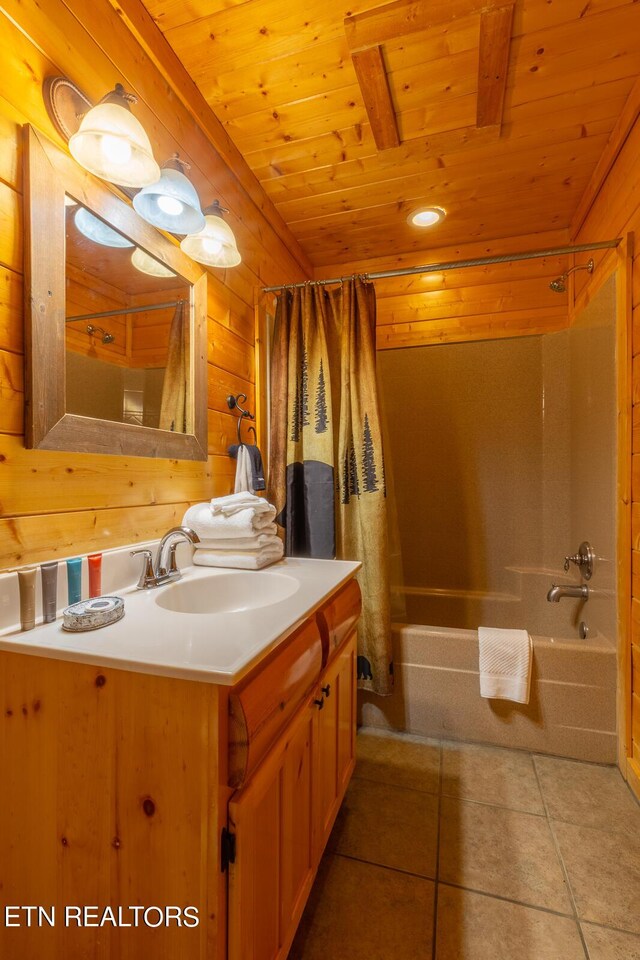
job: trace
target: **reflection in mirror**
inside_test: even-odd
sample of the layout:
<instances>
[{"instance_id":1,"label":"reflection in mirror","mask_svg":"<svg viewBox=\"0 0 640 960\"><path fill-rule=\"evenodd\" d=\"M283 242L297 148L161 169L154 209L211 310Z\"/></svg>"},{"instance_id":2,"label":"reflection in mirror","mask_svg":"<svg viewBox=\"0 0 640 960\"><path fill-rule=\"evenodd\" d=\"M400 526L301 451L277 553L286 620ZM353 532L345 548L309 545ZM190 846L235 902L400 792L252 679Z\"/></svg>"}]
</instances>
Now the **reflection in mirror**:
<instances>
[{"instance_id":1,"label":"reflection in mirror","mask_svg":"<svg viewBox=\"0 0 640 960\"><path fill-rule=\"evenodd\" d=\"M190 345L189 341L190 285L161 262L66 194L66 321L65 325L66 413L92 418L145 426L181 433L193 433L193 405L190 387Z\"/></svg>"}]
</instances>

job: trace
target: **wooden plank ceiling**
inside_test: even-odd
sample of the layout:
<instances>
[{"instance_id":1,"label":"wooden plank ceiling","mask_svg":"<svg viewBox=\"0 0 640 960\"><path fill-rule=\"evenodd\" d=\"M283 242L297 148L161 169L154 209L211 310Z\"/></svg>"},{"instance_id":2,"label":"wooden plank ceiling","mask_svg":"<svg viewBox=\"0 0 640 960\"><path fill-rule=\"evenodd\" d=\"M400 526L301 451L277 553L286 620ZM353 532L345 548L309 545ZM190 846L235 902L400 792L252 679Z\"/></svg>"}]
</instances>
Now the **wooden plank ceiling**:
<instances>
[{"instance_id":1,"label":"wooden plank ceiling","mask_svg":"<svg viewBox=\"0 0 640 960\"><path fill-rule=\"evenodd\" d=\"M145 5L315 266L379 257L466 242L543 232L568 226L640 69L640 3L630 0L400 0L394 2L310 0L145 0ZM435 205L446 209L446 221L426 231L407 224L407 216L418 207Z\"/></svg>"}]
</instances>

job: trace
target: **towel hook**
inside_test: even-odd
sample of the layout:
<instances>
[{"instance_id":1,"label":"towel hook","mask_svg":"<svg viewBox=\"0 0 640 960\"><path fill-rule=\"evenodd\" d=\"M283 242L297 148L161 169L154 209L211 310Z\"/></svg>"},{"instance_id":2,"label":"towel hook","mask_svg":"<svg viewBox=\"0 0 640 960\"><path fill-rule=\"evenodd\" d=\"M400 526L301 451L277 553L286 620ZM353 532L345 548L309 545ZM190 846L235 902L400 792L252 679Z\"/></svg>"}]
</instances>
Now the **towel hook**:
<instances>
[{"instance_id":1,"label":"towel hook","mask_svg":"<svg viewBox=\"0 0 640 960\"><path fill-rule=\"evenodd\" d=\"M255 420L255 415L244 409L239 402L246 403L247 397L245 394L241 393L235 396L231 395L227 396L226 401L230 410L237 409L241 413L237 423L237 428L238 446L243 445L241 434L241 428L242 422L245 417L250 420ZM254 427L249 428L254 434L254 442L258 439Z\"/></svg>"}]
</instances>

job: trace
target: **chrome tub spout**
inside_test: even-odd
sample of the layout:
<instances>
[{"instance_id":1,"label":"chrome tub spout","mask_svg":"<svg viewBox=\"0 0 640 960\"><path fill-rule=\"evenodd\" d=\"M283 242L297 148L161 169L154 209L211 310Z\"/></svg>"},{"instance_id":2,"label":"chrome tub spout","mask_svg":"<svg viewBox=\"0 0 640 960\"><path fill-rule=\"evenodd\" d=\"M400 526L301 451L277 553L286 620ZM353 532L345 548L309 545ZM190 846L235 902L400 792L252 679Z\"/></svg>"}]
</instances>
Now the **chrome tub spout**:
<instances>
[{"instance_id":1,"label":"chrome tub spout","mask_svg":"<svg viewBox=\"0 0 640 960\"><path fill-rule=\"evenodd\" d=\"M554 584L548 592L546 601L558 603L563 597L567 597L577 599L588 600L589 596L589 588L586 584L574 585L556 585Z\"/></svg>"}]
</instances>

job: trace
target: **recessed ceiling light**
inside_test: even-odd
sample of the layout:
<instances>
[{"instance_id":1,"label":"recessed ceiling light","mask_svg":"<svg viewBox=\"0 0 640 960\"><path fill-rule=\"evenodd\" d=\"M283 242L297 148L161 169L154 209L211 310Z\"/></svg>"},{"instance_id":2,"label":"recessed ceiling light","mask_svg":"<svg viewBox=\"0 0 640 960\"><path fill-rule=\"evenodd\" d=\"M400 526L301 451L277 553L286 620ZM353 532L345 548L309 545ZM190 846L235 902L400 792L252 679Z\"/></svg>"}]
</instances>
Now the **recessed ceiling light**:
<instances>
[{"instance_id":1,"label":"recessed ceiling light","mask_svg":"<svg viewBox=\"0 0 640 960\"><path fill-rule=\"evenodd\" d=\"M432 226L443 220L446 214L443 209L436 207L428 207L414 211L408 218L408 222L413 225L421 227L425 227Z\"/></svg>"}]
</instances>

